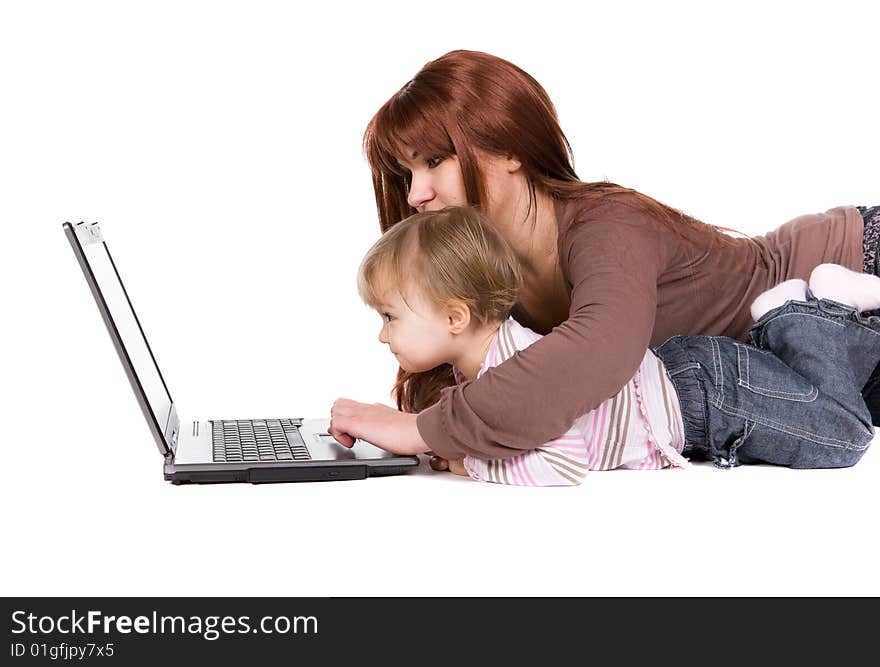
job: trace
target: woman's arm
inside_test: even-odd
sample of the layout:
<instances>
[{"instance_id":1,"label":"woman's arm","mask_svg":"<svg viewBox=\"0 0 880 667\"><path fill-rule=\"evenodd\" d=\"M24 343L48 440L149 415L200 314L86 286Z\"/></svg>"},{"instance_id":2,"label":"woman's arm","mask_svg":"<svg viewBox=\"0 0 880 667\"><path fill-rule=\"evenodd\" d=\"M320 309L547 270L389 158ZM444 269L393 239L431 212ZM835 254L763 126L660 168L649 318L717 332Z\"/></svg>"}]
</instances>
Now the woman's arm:
<instances>
[{"instance_id":1,"label":"woman's arm","mask_svg":"<svg viewBox=\"0 0 880 667\"><path fill-rule=\"evenodd\" d=\"M569 319L537 342L475 380L443 390L438 403L419 414L416 423L425 446L443 458L507 459L533 449L567 430L578 417L594 409L598 404L617 393L636 371L650 342L654 323L660 259L650 239L654 229L636 219L623 221L604 220L576 223L563 240L560 259L572 283L572 300Z\"/></svg>"}]
</instances>

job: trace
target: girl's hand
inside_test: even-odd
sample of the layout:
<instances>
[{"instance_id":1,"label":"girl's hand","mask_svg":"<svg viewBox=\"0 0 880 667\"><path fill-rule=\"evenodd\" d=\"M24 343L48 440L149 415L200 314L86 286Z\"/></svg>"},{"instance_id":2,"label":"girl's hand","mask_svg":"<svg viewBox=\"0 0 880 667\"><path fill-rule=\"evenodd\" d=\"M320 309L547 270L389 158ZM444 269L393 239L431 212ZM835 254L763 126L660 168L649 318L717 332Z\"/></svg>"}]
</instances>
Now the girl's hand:
<instances>
[{"instance_id":1,"label":"girl's hand","mask_svg":"<svg viewBox=\"0 0 880 667\"><path fill-rule=\"evenodd\" d=\"M331 409L331 417L328 432L338 441L345 446L352 447L358 437L384 450L401 455L413 455L429 451L428 447L419 434L416 424L417 415L403 412L382 404L368 404L341 398L335 401Z\"/></svg>"},{"instance_id":2,"label":"girl's hand","mask_svg":"<svg viewBox=\"0 0 880 667\"><path fill-rule=\"evenodd\" d=\"M468 476L468 473L463 463L463 459L451 460L444 459L436 455L431 457L430 462L430 466L433 470L440 471L448 471L458 475Z\"/></svg>"}]
</instances>

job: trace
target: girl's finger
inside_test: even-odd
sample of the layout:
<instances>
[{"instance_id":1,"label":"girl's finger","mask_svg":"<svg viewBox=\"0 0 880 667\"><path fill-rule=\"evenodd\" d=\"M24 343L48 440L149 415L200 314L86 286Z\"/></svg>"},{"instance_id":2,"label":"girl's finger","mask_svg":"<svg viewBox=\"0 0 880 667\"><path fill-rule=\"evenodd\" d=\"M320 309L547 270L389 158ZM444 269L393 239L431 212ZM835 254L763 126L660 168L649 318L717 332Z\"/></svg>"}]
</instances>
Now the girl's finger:
<instances>
[{"instance_id":1,"label":"girl's finger","mask_svg":"<svg viewBox=\"0 0 880 667\"><path fill-rule=\"evenodd\" d=\"M447 460L441 457L435 455L430 458L429 463L431 468L436 471L445 471L449 469L449 464Z\"/></svg>"}]
</instances>

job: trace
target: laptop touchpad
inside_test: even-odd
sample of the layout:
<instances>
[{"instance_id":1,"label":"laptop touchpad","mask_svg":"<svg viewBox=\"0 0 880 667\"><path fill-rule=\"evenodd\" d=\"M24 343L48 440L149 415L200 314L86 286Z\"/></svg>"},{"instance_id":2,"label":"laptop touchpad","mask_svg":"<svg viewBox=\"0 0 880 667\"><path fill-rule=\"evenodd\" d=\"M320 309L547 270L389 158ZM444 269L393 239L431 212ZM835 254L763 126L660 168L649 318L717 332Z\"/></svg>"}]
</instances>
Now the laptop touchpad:
<instances>
[{"instance_id":1,"label":"laptop touchpad","mask_svg":"<svg viewBox=\"0 0 880 667\"><path fill-rule=\"evenodd\" d=\"M354 446L350 448L345 446L340 443L328 433L324 432L313 433L313 439L309 444L312 460L346 460L391 458L396 456L362 440L356 440Z\"/></svg>"}]
</instances>

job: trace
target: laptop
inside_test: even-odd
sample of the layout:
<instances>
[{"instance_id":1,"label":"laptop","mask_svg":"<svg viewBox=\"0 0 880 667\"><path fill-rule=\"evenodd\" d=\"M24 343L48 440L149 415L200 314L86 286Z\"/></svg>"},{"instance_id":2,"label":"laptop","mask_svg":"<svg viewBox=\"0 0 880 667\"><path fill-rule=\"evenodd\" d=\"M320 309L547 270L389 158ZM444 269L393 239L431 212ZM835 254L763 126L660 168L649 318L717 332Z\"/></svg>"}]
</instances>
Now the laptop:
<instances>
[{"instance_id":1,"label":"laptop","mask_svg":"<svg viewBox=\"0 0 880 667\"><path fill-rule=\"evenodd\" d=\"M223 419L182 421L134 310L98 224L65 222L63 227L93 295L149 428L164 459L164 479L175 484L189 483L247 482L256 483L302 481L352 480L405 473L419 465L418 457L394 455L359 439L351 449L341 445L327 431L329 420L286 417L275 419Z\"/></svg>"}]
</instances>

